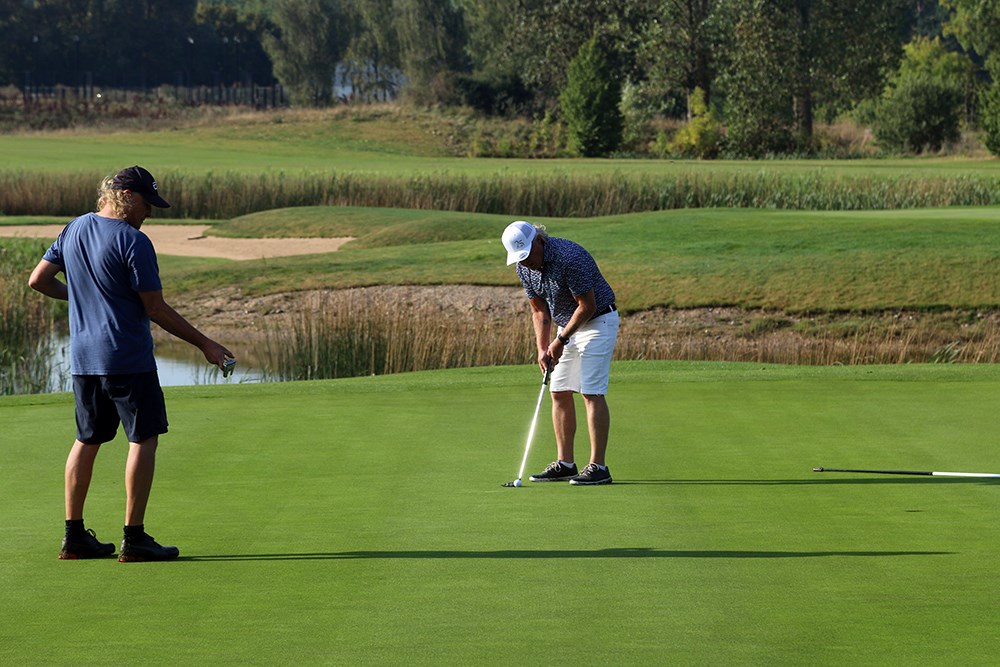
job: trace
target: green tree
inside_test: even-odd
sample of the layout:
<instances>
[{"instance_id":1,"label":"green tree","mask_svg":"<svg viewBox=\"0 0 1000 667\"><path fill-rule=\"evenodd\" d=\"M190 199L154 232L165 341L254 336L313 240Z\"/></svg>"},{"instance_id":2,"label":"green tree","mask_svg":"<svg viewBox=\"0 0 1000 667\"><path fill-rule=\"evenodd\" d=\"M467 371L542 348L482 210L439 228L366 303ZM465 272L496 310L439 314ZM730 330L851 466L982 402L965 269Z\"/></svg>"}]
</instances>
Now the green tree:
<instances>
[{"instance_id":1,"label":"green tree","mask_svg":"<svg viewBox=\"0 0 1000 667\"><path fill-rule=\"evenodd\" d=\"M815 104L821 102L833 110L849 108L859 101L878 94L884 85L886 72L891 70L899 60L909 17L907 10L910 2L903 0L795 0L793 17L794 39L793 101L796 117L796 127L801 145L808 146L812 141Z\"/></svg>"},{"instance_id":2,"label":"green tree","mask_svg":"<svg viewBox=\"0 0 1000 667\"><path fill-rule=\"evenodd\" d=\"M278 0L274 7L273 20L278 32L264 36L264 46L272 60L276 77L289 92L293 104L319 106L327 104L332 100L337 66L350 40L348 32L349 19L342 9L340 0Z\"/></svg>"},{"instance_id":3,"label":"green tree","mask_svg":"<svg viewBox=\"0 0 1000 667\"><path fill-rule=\"evenodd\" d=\"M788 7L771 0L741 0L734 5L732 41L733 45L727 69L722 79L727 95L724 116L727 127L727 142L731 150L738 155L758 157L789 150L793 145L792 128L793 124L792 93L794 85L794 61L790 56L789 44L794 44L793 16Z\"/></svg>"},{"instance_id":4,"label":"green tree","mask_svg":"<svg viewBox=\"0 0 1000 667\"><path fill-rule=\"evenodd\" d=\"M399 37L395 29L393 15L393 0L357 0L351 4L351 18L354 24L352 31L353 38L345 55L346 76L355 95L362 101L388 100L396 96L400 83L401 70Z\"/></svg>"},{"instance_id":5,"label":"green tree","mask_svg":"<svg viewBox=\"0 0 1000 667\"><path fill-rule=\"evenodd\" d=\"M987 69L991 79L991 83L982 87L979 92L979 120L980 126L983 131L983 142L989 151L995 155L1000 156L1000 58L992 57L987 61Z\"/></svg>"},{"instance_id":6,"label":"green tree","mask_svg":"<svg viewBox=\"0 0 1000 667\"><path fill-rule=\"evenodd\" d=\"M19 37L25 34L26 30L25 24L26 14L24 3L17 0L0 0L0 55L0 85L17 82L24 70L23 61L18 55L25 52L18 47L21 41Z\"/></svg>"},{"instance_id":7,"label":"green tree","mask_svg":"<svg viewBox=\"0 0 1000 667\"><path fill-rule=\"evenodd\" d=\"M1000 155L1000 0L939 0L949 14L944 26L945 34L954 37L965 50L980 57L984 63L982 72L986 75L987 82L981 86L977 95L979 124L984 133L983 142L994 155Z\"/></svg>"},{"instance_id":8,"label":"green tree","mask_svg":"<svg viewBox=\"0 0 1000 667\"><path fill-rule=\"evenodd\" d=\"M753 154L797 146L808 149L812 141L815 107L819 102L832 110L848 108L859 101L877 94L883 85L885 75L898 61L910 14L905 0L734 0L727 6L732 37L726 72L728 94L736 98L726 118L731 130L735 129L735 147Z\"/></svg>"},{"instance_id":9,"label":"green tree","mask_svg":"<svg viewBox=\"0 0 1000 667\"><path fill-rule=\"evenodd\" d=\"M663 98L675 96L686 98L697 88L710 100L719 60L720 45L724 42L722 35L723 23L720 12L721 0L654 0L649 11L650 18L641 25L636 54L646 88ZM688 108L689 120L691 112Z\"/></svg>"},{"instance_id":10,"label":"green tree","mask_svg":"<svg viewBox=\"0 0 1000 667\"><path fill-rule=\"evenodd\" d=\"M262 36L268 32L273 32L274 28L265 14L257 10L227 4L202 1L198 5L195 18L200 33L206 36L203 41L212 43L211 59L222 83L228 84L253 82L270 83L273 79L273 72L270 60L262 45Z\"/></svg>"},{"instance_id":11,"label":"green tree","mask_svg":"<svg viewBox=\"0 0 1000 667\"><path fill-rule=\"evenodd\" d=\"M411 96L419 102L440 102L449 103L453 101L452 78L454 73L468 70L464 49L466 41L464 19L460 7L451 0L393 0L394 23L400 50L400 60L407 82L406 87Z\"/></svg>"},{"instance_id":12,"label":"green tree","mask_svg":"<svg viewBox=\"0 0 1000 667\"><path fill-rule=\"evenodd\" d=\"M581 155L588 157L606 155L617 148L622 138L623 121L619 106L622 90L620 80L614 73L606 57L598 45L596 39L592 39L583 45L569 66L566 85L560 96L560 105L569 130L570 146Z\"/></svg>"},{"instance_id":13,"label":"green tree","mask_svg":"<svg viewBox=\"0 0 1000 667\"><path fill-rule=\"evenodd\" d=\"M493 34L494 46L489 57L507 72L515 72L536 94L541 105L554 104L558 93L566 84L569 64L577 55L582 45L593 37L604 51L610 65L619 77L636 77L635 67L639 64L635 56L642 26L649 20L650 0L509 0L509 25L507 29Z\"/></svg>"},{"instance_id":14,"label":"green tree","mask_svg":"<svg viewBox=\"0 0 1000 667\"><path fill-rule=\"evenodd\" d=\"M1000 48L1000 0L939 0L941 5L949 12L944 28L945 34L955 37L964 49L975 52L986 59Z\"/></svg>"}]
</instances>

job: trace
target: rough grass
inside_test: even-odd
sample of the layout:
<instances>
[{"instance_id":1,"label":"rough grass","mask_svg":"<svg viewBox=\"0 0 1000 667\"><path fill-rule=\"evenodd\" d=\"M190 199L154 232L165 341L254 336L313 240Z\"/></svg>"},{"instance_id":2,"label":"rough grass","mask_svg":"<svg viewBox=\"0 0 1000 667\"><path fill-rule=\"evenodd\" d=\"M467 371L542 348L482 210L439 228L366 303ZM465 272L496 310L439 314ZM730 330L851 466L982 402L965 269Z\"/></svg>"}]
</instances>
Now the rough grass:
<instances>
[{"instance_id":1,"label":"rough grass","mask_svg":"<svg viewBox=\"0 0 1000 667\"><path fill-rule=\"evenodd\" d=\"M810 210L881 210L906 208L995 205L1000 202L999 175L987 172L941 174L877 175L861 171L846 177L814 168L804 171L768 168L755 171L719 171L665 169L659 172L608 163L598 172L574 165L572 174L544 168L479 173L466 171L464 163L448 163L401 173L365 173L356 169L278 172L266 169L250 174L233 171L207 172L156 170L162 191L173 206L161 212L161 217L228 218L277 208L322 205L384 207L517 215L584 217L685 208L756 208ZM105 175L92 172L55 173L51 172L0 171L0 211L8 215L72 215L91 206L96 183Z\"/></svg>"}]
</instances>

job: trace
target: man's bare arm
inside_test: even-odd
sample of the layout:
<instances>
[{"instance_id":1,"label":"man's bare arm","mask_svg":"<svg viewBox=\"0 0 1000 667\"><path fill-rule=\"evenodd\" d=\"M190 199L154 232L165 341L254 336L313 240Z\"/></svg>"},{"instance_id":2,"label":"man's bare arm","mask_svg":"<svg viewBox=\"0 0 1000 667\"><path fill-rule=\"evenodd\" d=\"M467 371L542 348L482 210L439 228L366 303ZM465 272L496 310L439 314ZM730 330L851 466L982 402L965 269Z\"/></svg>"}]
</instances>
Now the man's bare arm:
<instances>
[{"instance_id":1,"label":"man's bare arm","mask_svg":"<svg viewBox=\"0 0 1000 667\"><path fill-rule=\"evenodd\" d=\"M43 259L36 266L30 275L28 283L30 288L39 292L51 298L62 300L68 300L68 292L66 284L59 280L57 276L64 269L60 266Z\"/></svg>"},{"instance_id":2,"label":"man's bare arm","mask_svg":"<svg viewBox=\"0 0 1000 667\"><path fill-rule=\"evenodd\" d=\"M226 358L235 356L226 348L203 334L168 304L164 299L161 290L138 293L151 320L169 333L199 348L203 353L208 362L221 368Z\"/></svg>"}]
</instances>

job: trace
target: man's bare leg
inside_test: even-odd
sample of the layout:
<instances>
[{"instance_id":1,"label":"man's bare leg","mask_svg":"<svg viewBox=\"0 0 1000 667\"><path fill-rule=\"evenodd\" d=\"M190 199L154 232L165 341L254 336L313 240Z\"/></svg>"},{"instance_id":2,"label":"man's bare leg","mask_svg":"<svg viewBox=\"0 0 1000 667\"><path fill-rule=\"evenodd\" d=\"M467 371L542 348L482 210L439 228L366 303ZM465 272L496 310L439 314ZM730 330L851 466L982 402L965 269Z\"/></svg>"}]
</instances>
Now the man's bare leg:
<instances>
[{"instance_id":1,"label":"man's bare leg","mask_svg":"<svg viewBox=\"0 0 1000 667\"><path fill-rule=\"evenodd\" d=\"M561 461L574 462L574 443L576 428L576 418L574 396L574 392L566 391L552 393L552 416L558 456Z\"/></svg>"},{"instance_id":2,"label":"man's bare leg","mask_svg":"<svg viewBox=\"0 0 1000 667\"><path fill-rule=\"evenodd\" d=\"M101 445L89 445L76 440L67 459L65 471L65 508L67 520L78 520L83 519L83 512L85 503L92 477L96 457Z\"/></svg>"},{"instance_id":3,"label":"man's bare leg","mask_svg":"<svg viewBox=\"0 0 1000 667\"><path fill-rule=\"evenodd\" d=\"M583 395L587 410L588 426L591 444L591 457L590 462L602 465L606 465L605 459L608 442L610 423L609 409L604 395Z\"/></svg>"},{"instance_id":4,"label":"man's bare leg","mask_svg":"<svg viewBox=\"0 0 1000 667\"><path fill-rule=\"evenodd\" d=\"M125 526L137 526L144 523L144 516L150 495L155 469L155 459L158 442L158 435L141 442L130 442L125 474L126 502Z\"/></svg>"}]
</instances>

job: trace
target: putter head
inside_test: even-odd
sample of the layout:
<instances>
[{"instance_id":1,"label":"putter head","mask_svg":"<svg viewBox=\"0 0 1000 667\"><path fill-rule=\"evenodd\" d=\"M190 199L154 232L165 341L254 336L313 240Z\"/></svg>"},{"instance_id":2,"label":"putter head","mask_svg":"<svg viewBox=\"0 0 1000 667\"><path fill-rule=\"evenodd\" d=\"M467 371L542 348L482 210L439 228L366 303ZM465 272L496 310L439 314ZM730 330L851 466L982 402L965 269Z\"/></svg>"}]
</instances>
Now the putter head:
<instances>
[{"instance_id":1,"label":"putter head","mask_svg":"<svg viewBox=\"0 0 1000 667\"><path fill-rule=\"evenodd\" d=\"M228 378L234 371L236 364L236 359L232 358L226 358L223 364L222 369L222 374L224 378Z\"/></svg>"},{"instance_id":2,"label":"putter head","mask_svg":"<svg viewBox=\"0 0 1000 667\"><path fill-rule=\"evenodd\" d=\"M502 487L519 487L522 485L518 483L521 480L515 480L513 481L507 482L502 484Z\"/></svg>"}]
</instances>

